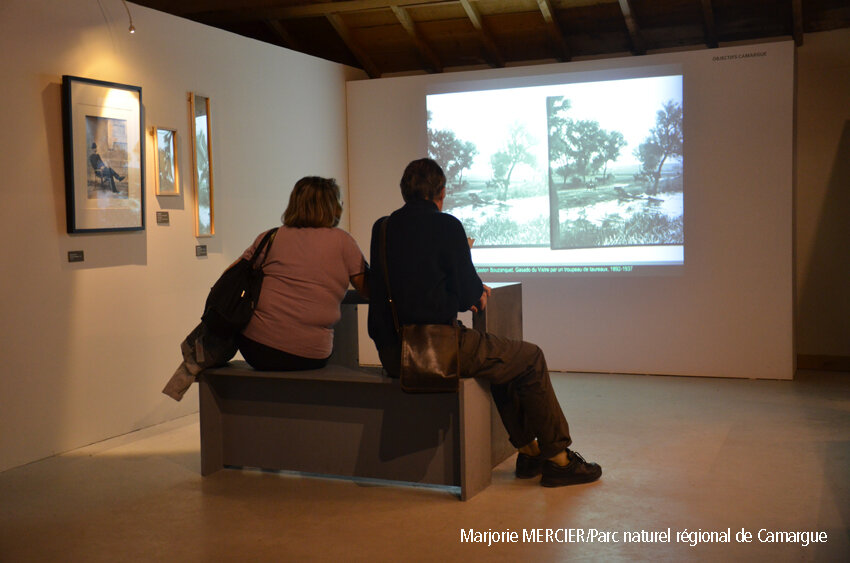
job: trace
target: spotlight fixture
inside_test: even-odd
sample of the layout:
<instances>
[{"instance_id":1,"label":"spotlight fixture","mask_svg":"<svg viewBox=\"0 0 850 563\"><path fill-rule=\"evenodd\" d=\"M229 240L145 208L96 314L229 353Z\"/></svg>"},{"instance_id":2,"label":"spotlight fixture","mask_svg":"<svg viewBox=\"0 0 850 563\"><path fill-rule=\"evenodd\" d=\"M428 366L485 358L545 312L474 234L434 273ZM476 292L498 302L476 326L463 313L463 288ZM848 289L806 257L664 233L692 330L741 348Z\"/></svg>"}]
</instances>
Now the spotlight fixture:
<instances>
[{"instance_id":1,"label":"spotlight fixture","mask_svg":"<svg viewBox=\"0 0 850 563\"><path fill-rule=\"evenodd\" d=\"M132 17L129 10L126 0L122 0L123 3L128 15L129 23L129 27L128 29L130 34L134 34L135 32L135 28L133 24Z\"/></svg>"}]
</instances>

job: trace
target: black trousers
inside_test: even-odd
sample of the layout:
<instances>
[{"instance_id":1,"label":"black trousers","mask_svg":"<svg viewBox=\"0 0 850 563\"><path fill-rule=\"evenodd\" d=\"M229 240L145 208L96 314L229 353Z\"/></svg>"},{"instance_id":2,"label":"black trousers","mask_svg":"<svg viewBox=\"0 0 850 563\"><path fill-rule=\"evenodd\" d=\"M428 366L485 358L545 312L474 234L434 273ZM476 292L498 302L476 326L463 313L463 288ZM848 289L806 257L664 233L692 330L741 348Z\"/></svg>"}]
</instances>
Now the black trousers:
<instances>
[{"instance_id":1,"label":"black trousers","mask_svg":"<svg viewBox=\"0 0 850 563\"><path fill-rule=\"evenodd\" d=\"M554 392L543 352L537 345L523 341L512 340L467 328L460 327L460 345L461 377L472 377L488 381L495 404L512 443L518 449L537 439L543 456L547 458L552 457L565 450L572 442L567 421L561 409ZM380 360L390 376L398 377L400 360L398 350L379 350Z\"/></svg>"},{"instance_id":2,"label":"black trousers","mask_svg":"<svg viewBox=\"0 0 850 563\"><path fill-rule=\"evenodd\" d=\"M326 366L329 358L319 359L307 358L291 354L265 345L252 340L240 334L237 340L240 351L248 364L258 371L297 371L319 369Z\"/></svg>"}]
</instances>

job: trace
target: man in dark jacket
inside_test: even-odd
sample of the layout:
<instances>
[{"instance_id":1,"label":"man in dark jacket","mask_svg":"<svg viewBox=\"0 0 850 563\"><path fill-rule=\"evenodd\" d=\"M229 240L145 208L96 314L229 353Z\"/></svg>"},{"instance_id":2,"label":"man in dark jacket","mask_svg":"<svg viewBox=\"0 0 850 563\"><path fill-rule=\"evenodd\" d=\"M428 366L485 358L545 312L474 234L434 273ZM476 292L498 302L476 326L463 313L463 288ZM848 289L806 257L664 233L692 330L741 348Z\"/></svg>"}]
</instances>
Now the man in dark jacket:
<instances>
[{"instance_id":1,"label":"man in dark jacket","mask_svg":"<svg viewBox=\"0 0 850 563\"><path fill-rule=\"evenodd\" d=\"M105 163L100 155L99 156L96 143L92 143L91 147L92 153L89 157L89 164L102 181L108 181L110 184L112 193L118 193L115 183L116 178L119 182L123 180L125 176L121 176Z\"/></svg>"},{"instance_id":2,"label":"man in dark jacket","mask_svg":"<svg viewBox=\"0 0 850 563\"><path fill-rule=\"evenodd\" d=\"M390 215L386 226L386 257L390 287L400 324L454 324L460 311L485 309L490 291L476 274L463 225L455 217L441 212L445 195L445 176L439 165L431 159L420 159L410 163L405 170L400 185L405 205ZM601 475L601 466L587 462L578 454L568 449L571 442L568 425L553 390L543 352L535 344L507 339L461 327L460 332L461 377L474 377L489 381L493 398L512 443L519 451L516 463L516 477L531 478L542 474L541 485L552 487L596 481ZM369 335L375 342L383 366L391 376L398 377L400 364L400 344L388 300L380 242L381 218L373 226L371 244L370 304L368 321Z\"/></svg>"}]
</instances>

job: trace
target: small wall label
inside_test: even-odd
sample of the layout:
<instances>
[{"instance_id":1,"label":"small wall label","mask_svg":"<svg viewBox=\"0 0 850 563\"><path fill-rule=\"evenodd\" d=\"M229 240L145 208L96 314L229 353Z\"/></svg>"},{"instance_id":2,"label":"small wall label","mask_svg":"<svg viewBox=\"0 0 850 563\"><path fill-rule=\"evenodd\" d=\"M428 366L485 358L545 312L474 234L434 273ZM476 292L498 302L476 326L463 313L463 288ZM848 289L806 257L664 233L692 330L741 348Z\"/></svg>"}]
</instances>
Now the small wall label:
<instances>
[{"instance_id":1,"label":"small wall label","mask_svg":"<svg viewBox=\"0 0 850 563\"><path fill-rule=\"evenodd\" d=\"M84 250L76 250L74 251L68 251L68 262L84 262Z\"/></svg>"},{"instance_id":2,"label":"small wall label","mask_svg":"<svg viewBox=\"0 0 850 563\"><path fill-rule=\"evenodd\" d=\"M159 225L169 225L169 211L156 211L156 223Z\"/></svg>"},{"instance_id":3,"label":"small wall label","mask_svg":"<svg viewBox=\"0 0 850 563\"><path fill-rule=\"evenodd\" d=\"M203 257L207 256L207 246L205 245L196 245L195 250L196 253L196 257Z\"/></svg>"}]
</instances>

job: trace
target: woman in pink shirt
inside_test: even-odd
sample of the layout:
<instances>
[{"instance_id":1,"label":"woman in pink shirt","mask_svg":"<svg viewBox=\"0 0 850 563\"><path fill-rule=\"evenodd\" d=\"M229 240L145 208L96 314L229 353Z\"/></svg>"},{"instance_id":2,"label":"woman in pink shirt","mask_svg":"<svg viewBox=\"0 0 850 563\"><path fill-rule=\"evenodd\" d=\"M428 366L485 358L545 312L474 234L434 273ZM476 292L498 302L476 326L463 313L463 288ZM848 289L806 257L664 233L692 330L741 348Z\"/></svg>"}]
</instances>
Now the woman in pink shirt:
<instances>
[{"instance_id":1,"label":"woman in pink shirt","mask_svg":"<svg viewBox=\"0 0 850 563\"><path fill-rule=\"evenodd\" d=\"M246 361L255 369L282 371L317 369L326 365L332 351L334 325L340 318L340 304L351 282L361 295L368 298L367 275L368 265L357 244L349 233L337 228L342 212L339 188L335 180L316 177L304 177L295 184L287 208L282 217L283 225L272 239L265 256L260 258L264 272L262 291L253 316L239 338L239 348ZM262 238L263 232L244 253L243 257L250 258Z\"/></svg>"}]
</instances>

